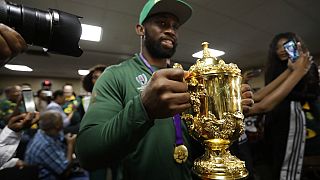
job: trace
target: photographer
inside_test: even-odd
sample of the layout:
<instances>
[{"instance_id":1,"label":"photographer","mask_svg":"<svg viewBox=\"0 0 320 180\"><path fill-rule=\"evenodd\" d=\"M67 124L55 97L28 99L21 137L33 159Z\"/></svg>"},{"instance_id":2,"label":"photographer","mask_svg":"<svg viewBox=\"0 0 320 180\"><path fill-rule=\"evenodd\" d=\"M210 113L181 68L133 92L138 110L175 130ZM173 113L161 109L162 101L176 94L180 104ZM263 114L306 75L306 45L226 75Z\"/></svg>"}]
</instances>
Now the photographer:
<instances>
[{"instance_id":1,"label":"photographer","mask_svg":"<svg viewBox=\"0 0 320 180\"><path fill-rule=\"evenodd\" d=\"M11 58L24 51L27 47L27 45L25 41L21 36L21 35L11 28L3 24L0 24L0 67L4 66Z\"/></svg>"}]
</instances>

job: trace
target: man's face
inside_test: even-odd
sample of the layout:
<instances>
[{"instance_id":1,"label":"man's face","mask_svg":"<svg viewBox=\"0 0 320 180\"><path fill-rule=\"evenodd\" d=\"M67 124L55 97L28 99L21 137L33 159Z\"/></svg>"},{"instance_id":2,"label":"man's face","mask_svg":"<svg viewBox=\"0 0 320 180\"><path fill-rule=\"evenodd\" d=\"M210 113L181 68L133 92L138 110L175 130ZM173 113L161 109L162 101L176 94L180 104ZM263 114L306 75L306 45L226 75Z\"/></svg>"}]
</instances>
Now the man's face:
<instances>
[{"instance_id":1,"label":"man's face","mask_svg":"<svg viewBox=\"0 0 320 180\"><path fill-rule=\"evenodd\" d=\"M66 102L65 99L66 98L63 94L62 96L58 96L56 100L56 103L60 105L64 104Z\"/></svg>"},{"instance_id":2,"label":"man's face","mask_svg":"<svg viewBox=\"0 0 320 180\"><path fill-rule=\"evenodd\" d=\"M21 95L21 87L19 86L14 86L10 91L7 98L11 101L15 103L19 100L19 96Z\"/></svg>"},{"instance_id":3,"label":"man's face","mask_svg":"<svg viewBox=\"0 0 320 180\"><path fill-rule=\"evenodd\" d=\"M65 85L63 89L64 93L64 96L67 97L71 97L73 94L73 87L70 85Z\"/></svg>"},{"instance_id":4,"label":"man's face","mask_svg":"<svg viewBox=\"0 0 320 180\"><path fill-rule=\"evenodd\" d=\"M93 72L92 77L92 82L94 85L96 81L102 73L101 71L97 70Z\"/></svg>"},{"instance_id":5,"label":"man's face","mask_svg":"<svg viewBox=\"0 0 320 180\"><path fill-rule=\"evenodd\" d=\"M178 45L177 41L178 35L177 31L179 27L178 19L174 16L170 14L159 14L153 16L146 20L144 24L145 28L145 36L144 43L151 56L155 58L169 58L173 56L176 50L177 45Z\"/></svg>"}]
</instances>

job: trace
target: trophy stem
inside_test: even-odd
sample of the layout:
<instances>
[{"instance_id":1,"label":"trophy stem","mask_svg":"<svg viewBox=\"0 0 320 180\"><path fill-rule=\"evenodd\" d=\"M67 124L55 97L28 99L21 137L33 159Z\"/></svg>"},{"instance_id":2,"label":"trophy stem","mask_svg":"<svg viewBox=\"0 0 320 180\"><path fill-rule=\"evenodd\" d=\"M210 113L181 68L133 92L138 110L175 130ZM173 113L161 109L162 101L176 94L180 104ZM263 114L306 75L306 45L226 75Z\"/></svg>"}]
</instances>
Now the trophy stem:
<instances>
[{"instance_id":1,"label":"trophy stem","mask_svg":"<svg viewBox=\"0 0 320 180\"><path fill-rule=\"evenodd\" d=\"M195 160L193 170L199 177L206 180L209 179L218 179L222 180L227 179L244 179L248 176L248 171L246 170L244 162L240 160L236 157L230 154L229 150L226 149L229 147L229 140L217 139L212 139L204 141L205 149L205 154L199 158Z\"/></svg>"}]
</instances>

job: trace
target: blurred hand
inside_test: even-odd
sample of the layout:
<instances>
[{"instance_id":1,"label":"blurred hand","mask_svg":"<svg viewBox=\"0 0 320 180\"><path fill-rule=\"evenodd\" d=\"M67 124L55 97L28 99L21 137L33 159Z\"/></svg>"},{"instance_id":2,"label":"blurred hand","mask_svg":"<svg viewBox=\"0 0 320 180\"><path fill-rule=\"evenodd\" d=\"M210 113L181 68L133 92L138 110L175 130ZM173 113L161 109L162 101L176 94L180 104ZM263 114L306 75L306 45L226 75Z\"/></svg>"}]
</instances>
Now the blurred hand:
<instances>
[{"instance_id":1,"label":"blurred hand","mask_svg":"<svg viewBox=\"0 0 320 180\"><path fill-rule=\"evenodd\" d=\"M253 97L253 91L252 93L250 85L246 84L242 84L241 88L241 92L242 102L241 102L243 110L244 115L246 115L249 111L249 109L253 106L254 102Z\"/></svg>"},{"instance_id":2,"label":"blurred hand","mask_svg":"<svg viewBox=\"0 0 320 180\"><path fill-rule=\"evenodd\" d=\"M30 128L31 126L39 121L40 117L40 116L39 112L30 112L26 113L23 113L18 115L14 115L9 118L8 124L8 128L16 132L22 131L21 130Z\"/></svg>"},{"instance_id":3,"label":"blurred hand","mask_svg":"<svg viewBox=\"0 0 320 180\"><path fill-rule=\"evenodd\" d=\"M21 35L14 30L9 27L5 25L0 23L0 67L7 63L7 61L11 58L15 56L19 53L23 52L27 47L27 45L25 41L21 36Z\"/></svg>"},{"instance_id":4,"label":"blurred hand","mask_svg":"<svg viewBox=\"0 0 320 180\"><path fill-rule=\"evenodd\" d=\"M142 102L150 118L152 119L169 117L182 112L191 106L190 101L190 95L191 94L187 93L188 87L186 83L183 80L185 74L183 70L176 68L169 69L162 69L154 73L141 95Z\"/></svg>"},{"instance_id":5,"label":"blurred hand","mask_svg":"<svg viewBox=\"0 0 320 180\"><path fill-rule=\"evenodd\" d=\"M65 138L68 145L74 145L76 140L77 135L75 134L73 134L69 133L65 135Z\"/></svg>"}]
</instances>

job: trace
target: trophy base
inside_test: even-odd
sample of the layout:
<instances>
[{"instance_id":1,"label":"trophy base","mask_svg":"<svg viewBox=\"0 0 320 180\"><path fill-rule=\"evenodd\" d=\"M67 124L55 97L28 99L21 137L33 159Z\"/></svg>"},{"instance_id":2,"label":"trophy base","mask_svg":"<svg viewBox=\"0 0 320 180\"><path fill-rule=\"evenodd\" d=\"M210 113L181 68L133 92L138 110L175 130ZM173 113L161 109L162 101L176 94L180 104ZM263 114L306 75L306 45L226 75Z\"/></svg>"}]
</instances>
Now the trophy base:
<instances>
[{"instance_id":1,"label":"trophy base","mask_svg":"<svg viewBox=\"0 0 320 180\"><path fill-rule=\"evenodd\" d=\"M211 151L206 150L206 153L201 157L195 160L193 169L194 173L198 175L201 179L207 180L212 179L222 180L233 179L244 179L248 176L248 172L245 167L245 163L236 157L232 155L231 155L229 151L224 151L209 150Z\"/></svg>"}]
</instances>

